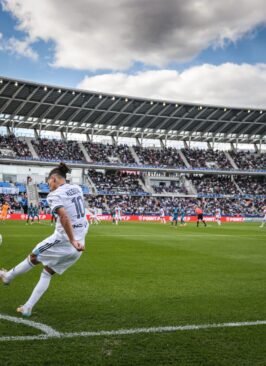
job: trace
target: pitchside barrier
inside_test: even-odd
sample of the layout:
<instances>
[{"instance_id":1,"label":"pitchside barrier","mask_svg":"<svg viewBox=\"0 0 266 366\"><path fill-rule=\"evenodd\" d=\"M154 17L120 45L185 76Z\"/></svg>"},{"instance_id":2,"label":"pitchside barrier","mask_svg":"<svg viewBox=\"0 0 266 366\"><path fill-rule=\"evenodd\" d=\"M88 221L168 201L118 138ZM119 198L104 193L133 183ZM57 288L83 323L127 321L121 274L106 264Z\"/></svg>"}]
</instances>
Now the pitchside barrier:
<instances>
[{"instance_id":1,"label":"pitchside barrier","mask_svg":"<svg viewBox=\"0 0 266 366\"><path fill-rule=\"evenodd\" d=\"M160 216L136 215L122 215L122 221L142 221L142 222L146 221L153 222L160 221ZM222 222L256 222L261 221L261 217L251 217L229 216L223 216L221 219ZM26 220L28 215L23 214L10 214L6 217L11 220ZM110 215L98 215L98 218L103 221L112 221L113 217ZM197 222L197 216L185 216L185 222ZM40 220L51 220L51 214L39 214ZM215 216L204 216L204 220L207 222L215 222L216 220ZM172 216L165 216L166 221L172 221ZM88 220L90 217L90 215L87 215Z\"/></svg>"}]
</instances>

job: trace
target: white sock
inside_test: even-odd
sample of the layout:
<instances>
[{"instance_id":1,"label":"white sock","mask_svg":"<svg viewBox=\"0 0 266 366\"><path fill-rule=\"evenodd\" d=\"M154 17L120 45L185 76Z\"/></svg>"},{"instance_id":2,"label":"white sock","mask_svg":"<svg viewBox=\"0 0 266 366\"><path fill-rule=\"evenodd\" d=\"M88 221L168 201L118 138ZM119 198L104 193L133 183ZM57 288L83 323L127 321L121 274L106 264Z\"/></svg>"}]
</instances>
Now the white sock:
<instances>
[{"instance_id":1,"label":"white sock","mask_svg":"<svg viewBox=\"0 0 266 366\"><path fill-rule=\"evenodd\" d=\"M52 275L49 273L44 269L41 274L40 279L36 286L35 287L30 297L24 306L32 309L46 291L48 289Z\"/></svg>"},{"instance_id":2,"label":"white sock","mask_svg":"<svg viewBox=\"0 0 266 366\"><path fill-rule=\"evenodd\" d=\"M6 277L7 281L9 282L13 280L17 275L20 275L27 272L35 266L30 262L30 257L27 257L27 258L9 271L7 272Z\"/></svg>"}]
</instances>

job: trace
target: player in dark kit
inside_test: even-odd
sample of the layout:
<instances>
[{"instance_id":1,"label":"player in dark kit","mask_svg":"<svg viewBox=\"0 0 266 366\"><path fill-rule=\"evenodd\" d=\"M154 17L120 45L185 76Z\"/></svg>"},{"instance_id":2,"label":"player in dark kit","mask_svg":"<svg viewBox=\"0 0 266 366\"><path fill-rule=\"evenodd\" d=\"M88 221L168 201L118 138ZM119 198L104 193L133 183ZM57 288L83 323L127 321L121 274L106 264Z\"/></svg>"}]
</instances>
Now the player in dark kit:
<instances>
[{"instance_id":1,"label":"player in dark kit","mask_svg":"<svg viewBox=\"0 0 266 366\"><path fill-rule=\"evenodd\" d=\"M35 212L34 207L32 203L30 203L30 205L28 207L28 211L27 215L28 215L27 219L27 223L25 224L28 224L31 217L31 224L33 223L35 215Z\"/></svg>"},{"instance_id":2,"label":"player in dark kit","mask_svg":"<svg viewBox=\"0 0 266 366\"><path fill-rule=\"evenodd\" d=\"M171 224L173 227L174 223L176 227L178 222L178 217L179 209L178 207L174 207L172 215L172 222Z\"/></svg>"}]
</instances>

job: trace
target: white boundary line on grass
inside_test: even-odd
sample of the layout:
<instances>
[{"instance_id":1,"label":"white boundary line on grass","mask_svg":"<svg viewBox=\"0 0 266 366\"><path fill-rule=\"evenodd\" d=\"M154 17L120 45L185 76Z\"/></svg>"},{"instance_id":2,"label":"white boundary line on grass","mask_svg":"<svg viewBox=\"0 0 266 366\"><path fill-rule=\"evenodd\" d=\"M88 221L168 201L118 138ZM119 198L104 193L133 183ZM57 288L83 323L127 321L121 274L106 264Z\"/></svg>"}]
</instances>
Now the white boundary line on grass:
<instances>
[{"instance_id":1,"label":"white boundary line on grass","mask_svg":"<svg viewBox=\"0 0 266 366\"><path fill-rule=\"evenodd\" d=\"M227 328L251 326L266 325L266 320L255 321L222 323L176 326L151 327L147 328L137 328L127 329L94 331L76 332L65 333L63 332L59 332L52 328L44 324L16 317L0 314L0 319L6 320L11 322L23 324L42 331L44 333L40 335L26 336L0 336L0 341L16 341L39 340L45 340L57 338L63 339L67 338L86 337L109 336L118 336L122 335L163 333L182 331L191 330L210 329L217 328Z\"/></svg>"}]
</instances>

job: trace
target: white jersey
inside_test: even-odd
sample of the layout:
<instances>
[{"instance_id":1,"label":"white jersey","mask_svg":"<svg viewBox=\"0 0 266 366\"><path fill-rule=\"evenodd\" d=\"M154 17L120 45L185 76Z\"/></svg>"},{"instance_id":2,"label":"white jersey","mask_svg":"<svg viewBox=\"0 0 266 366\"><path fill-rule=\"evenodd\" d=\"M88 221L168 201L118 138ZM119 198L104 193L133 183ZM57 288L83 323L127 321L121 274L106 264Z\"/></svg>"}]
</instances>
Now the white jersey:
<instances>
[{"instance_id":1,"label":"white jersey","mask_svg":"<svg viewBox=\"0 0 266 366\"><path fill-rule=\"evenodd\" d=\"M118 217L122 216L121 215L121 208L119 207L118 206L115 210L115 215Z\"/></svg>"},{"instance_id":2,"label":"white jersey","mask_svg":"<svg viewBox=\"0 0 266 366\"><path fill-rule=\"evenodd\" d=\"M93 210L93 214L96 218L97 216L97 212L98 214L97 209L98 208L94 208Z\"/></svg>"},{"instance_id":3,"label":"white jersey","mask_svg":"<svg viewBox=\"0 0 266 366\"><path fill-rule=\"evenodd\" d=\"M220 218L221 216L221 209L216 209L216 218Z\"/></svg>"},{"instance_id":4,"label":"white jersey","mask_svg":"<svg viewBox=\"0 0 266 366\"><path fill-rule=\"evenodd\" d=\"M67 183L60 186L55 190L53 191L47 196L47 200L52 212L56 212L57 208L64 207L72 225L75 240L82 240L86 234L88 229L88 224L85 210L83 194L82 189L77 185L67 184ZM60 221L60 218L58 218L55 229L55 234L68 240L68 237Z\"/></svg>"},{"instance_id":5,"label":"white jersey","mask_svg":"<svg viewBox=\"0 0 266 366\"><path fill-rule=\"evenodd\" d=\"M160 211L160 216L163 217L165 216L165 213L163 208L161 208Z\"/></svg>"}]
</instances>

